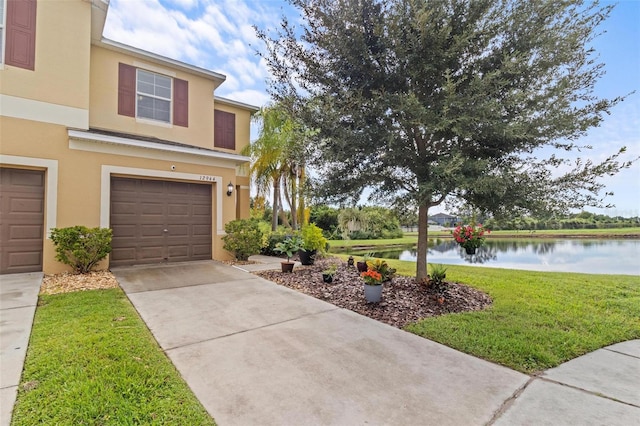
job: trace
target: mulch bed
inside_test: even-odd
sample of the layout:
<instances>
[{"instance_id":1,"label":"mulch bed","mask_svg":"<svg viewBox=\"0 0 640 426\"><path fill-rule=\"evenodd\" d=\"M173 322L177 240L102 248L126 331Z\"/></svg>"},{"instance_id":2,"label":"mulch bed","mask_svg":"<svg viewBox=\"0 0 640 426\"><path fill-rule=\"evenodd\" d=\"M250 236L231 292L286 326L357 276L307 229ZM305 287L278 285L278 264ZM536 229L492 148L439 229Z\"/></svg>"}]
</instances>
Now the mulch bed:
<instances>
[{"instance_id":1,"label":"mulch bed","mask_svg":"<svg viewBox=\"0 0 640 426\"><path fill-rule=\"evenodd\" d=\"M460 283L448 282L444 291L435 291L433 288L417 283L413 277L397 276L384 284L381 303L367 303L364 297L363 281L360 277L356 268L336 259L316 260L315 265L296 267L293 273L283 273L279 270L255 272L261 277L287 287L388 324L400 328L424 318L450 313L481 310L491 305L492 299L484 293ZM321 274L331 264L337 264L338 268L331 284L324 283Z\"/></svg>"},{"instance_id":2,"label":"mulch bed","mask_svg":"<svg viewBox=\"0 0 640 426\"><path fill-rule=\"evenodd\" d=\"M85 274L79 274L65 273L53 275L45 275L41 287L40 294L54 294L101 289L118 288L119 284L111 272L107 271L95 271Z\"/></svg>"}]
</instances>

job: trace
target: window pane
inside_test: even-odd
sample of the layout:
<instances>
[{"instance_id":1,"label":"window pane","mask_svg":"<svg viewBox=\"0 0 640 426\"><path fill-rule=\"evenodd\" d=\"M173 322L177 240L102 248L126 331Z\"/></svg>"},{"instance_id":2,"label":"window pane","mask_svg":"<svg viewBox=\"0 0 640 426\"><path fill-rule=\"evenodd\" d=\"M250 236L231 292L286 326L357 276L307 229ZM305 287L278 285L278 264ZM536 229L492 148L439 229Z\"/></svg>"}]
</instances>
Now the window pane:
<instances>
[{"instance_id":1,"label":"window pane","mask_svg":"<svg viewBox=\"0 0 640 426\"><path fill-rule=\"evenodd\" d=\"M161 97L168 99L172 98L171 97L171 88L166 88L157 86L155 91L155 95Z\"/></svg>"},{"instance_id":2,"label":"window pane","mask_svg":"<svg viewBox=\"0 0 640 426\"><path fill-rule=\"evenodd\" d=\"M137 115L139 117L145 118L154 119L153 112L153 99L145 96L138 96Z\"/></svg>"},{"instance_id":3,"label":"window pane","mask_svg":"<svg viewBox=\"0 0 640 426\"><path fill-rule=\"evenodd\" d=\"M144 82L153 84L154 82L154 74L143 70L138 69L138 82Z\"/></svg>"},{"instance_id":4,"label":"window pane","mask_svg":"<svg viewBox=\"0 0 640 426\"><path fill-rule=\"evenodd\" d=\"M138 92L146 94L153 95L154 93L154 88L153 84L148 83L139 81L138 84Z\"/></svg>"},{"instance_id":5,"label":"window pane","mask_svg":"<svg viewBox=\"0 0 640 426\"><path fill-rule=\"evenodd\" d=\"M170 122L170 103L171 102L157 99L154 99L154 106L155 112L154 110L155 119L160 120L166 122Z\"/></svg>"},{"instance_id":6,"label":"window pane","mask_svg":"<svg viewBox=\"0 0 640 426\"><path fill-rule=\"evenodd\" d=\"M165 100L158 99L141 95L138 95L138 117L151 119L166 122L170 122L170 102Z\"/></svg>"}]
</instances>

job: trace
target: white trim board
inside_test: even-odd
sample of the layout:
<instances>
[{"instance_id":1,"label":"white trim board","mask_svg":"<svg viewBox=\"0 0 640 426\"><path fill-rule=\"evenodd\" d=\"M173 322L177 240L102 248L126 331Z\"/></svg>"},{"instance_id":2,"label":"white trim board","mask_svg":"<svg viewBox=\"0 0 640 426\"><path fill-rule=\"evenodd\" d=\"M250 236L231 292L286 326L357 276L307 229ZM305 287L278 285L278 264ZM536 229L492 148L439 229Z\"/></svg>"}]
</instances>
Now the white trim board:
<instances>
[{"instance_id":1,"label":"white trim board","mask_svg":"<svg viewBox=\"0 0 640 426\"><path fill-rule=\"evenodd\" d=\"M142 158L181 162L234 169L239 165L250 162L250 157L234 154L206 150L181 146L167 145L127 138L98 134L84 131L70 130L68 132L70 149Z\"/></svg>"},{"instance_id":2,"label":"white trim board","mask_svg":"<svg viewBox=\"0 0 640 426\"><path fill-rule=\"evenodd\" d=\"M125 167L109 165L102 165L101 174L100 215L100 227L110 228L110 183L112 174L117 174L129 176L133 178L159 178L169 180L176 180L176 179L201 183L217 183L216 188L216 235L225 235L222 218L223 186L226 194L226 185L224 185L221 176L211 176L215 181L203 180L200 174L185 173L170 171Z\"/></svg>"},{"instance_id":3,"label":"white trim board","mask_svg":"<svg viewBox=\"0 0 640 426\"><path fill-rule=\"evenodd\" d=\"M58 185L58 160L7 155L0 154L0 165L22 166L26 166L45 169L45 174L46 184L45 195L46 211L45 226L47 238L51 237L50 236L51 229L57 227L57 207Z\"/></svg>"},{"instance_id":4,"label":"white trim board","mask_svg":"<svg viewBox=\"0 0 640 426\"><path fill-rule=\"evenodd\" d=\"M0 116L4 116L67 126L75 128L88 129L89 125L89 110L85 109L67 106L23 98L0 94Z\"/></svg>"}]
</instances>

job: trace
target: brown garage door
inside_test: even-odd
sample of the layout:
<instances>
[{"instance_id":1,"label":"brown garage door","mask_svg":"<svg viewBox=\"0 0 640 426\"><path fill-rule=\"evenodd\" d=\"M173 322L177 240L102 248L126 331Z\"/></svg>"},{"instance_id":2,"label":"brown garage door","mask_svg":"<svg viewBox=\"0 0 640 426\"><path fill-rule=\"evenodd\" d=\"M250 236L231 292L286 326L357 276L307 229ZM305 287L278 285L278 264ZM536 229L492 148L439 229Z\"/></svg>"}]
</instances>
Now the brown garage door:
<instances>
[{"instance_id":1,"label":"brown garage door","mask_svg":"<svg viewBox=\"0 0 640 426\"><path fill-rule=\"evenodd\" d=\"M0 273L18 273L42 271L42 258L44 227L44 172L40 171L0 168Z\"/></svg>"},{"instance_id":2,"label":"brown garage door","mask_svg":"<svg viewBox=\"0 0 640 426\"><path fill-rule=\"evenodd\" d=\"M142 179L111 177L111 227L113 231L111 266L119 266L150 263L173 262L211 259L212 255L211 241L212 229L212 216L211 185Z\"/></svg>"}]
</instances>

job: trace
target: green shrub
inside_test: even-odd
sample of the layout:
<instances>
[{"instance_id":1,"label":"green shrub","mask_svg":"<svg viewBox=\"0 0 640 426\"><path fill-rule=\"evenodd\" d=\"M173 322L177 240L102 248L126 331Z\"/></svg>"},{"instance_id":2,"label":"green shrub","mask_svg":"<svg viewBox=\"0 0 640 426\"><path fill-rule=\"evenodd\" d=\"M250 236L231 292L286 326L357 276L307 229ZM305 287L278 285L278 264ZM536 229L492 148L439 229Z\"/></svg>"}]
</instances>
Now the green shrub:
<instances>
[{"instance_id":1,"label":"green shrub","mask_svg":"<svg viewBox=\"0 0 640 426\"><path fill-rule=\"evenodd\" d=\"M257 220L253 219L238 219L227 223L225 226L226 235L222 238L224 242L223 248L228 251L233 253L237 260L247 260L249 256L259 253L262 245L263 234Z\"/></svg>"},{"instance_id":2,"label":"green shrub","mask_svg":"<svg viewBox=\"0 0 640 426\"><path fill-rule=\"evenodd\" d=\"M327 243L327 239L323 236L322 229L312 223L303 226L300 231L300 235L303 241L302 248L306 251L312 251L316 250L322 252L326 250Z\"/></svg>"},{"instance_id":3,"label":"green shrub","mask_svg":"<svg viewBox=\"0 0 640 426\"><path fill-rule=\"evenodd\" d=\"M445 280L447 269L443 265L439 264L432 264L430 277L429 284L435 292L440 293L444 292L448 286Z\"/></svg>"},{"instance_id":4,"label":"green shrub","mask_svg":"<svg viewBox=\"0 0 640 426\"><path fill-rule=\"evenodd\" d=\"M279 227L276 231L269 232L266 237L266 244L261 247L260 253L267 256L276 256L279 254L275 249L278 243L280 243L290 236L291 230L283 227Z\"/></svg>"},{"instance_id":5,"label":"green shrub","mask_svg":"<svg viewBox=\"0 0 640 426\"><path fill-rule=\"evenodd\" d=\"M72 267L76 273L89 273L95 265L107 256L111 252L112 230L108 228L88 228L84 226L74 226L65 228L53 228L51 231L51 239L55 246L57 260Z\"/></svg>"}]
</instances>

